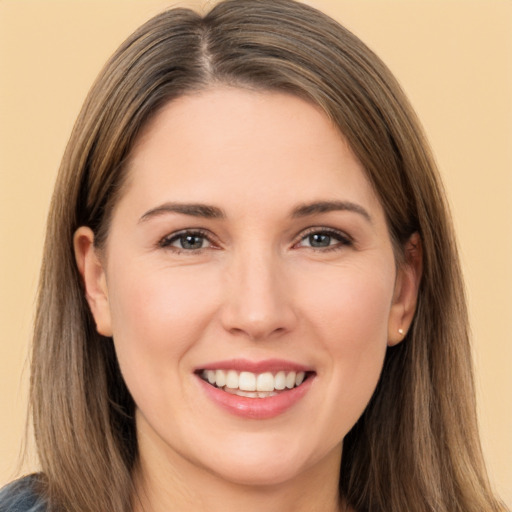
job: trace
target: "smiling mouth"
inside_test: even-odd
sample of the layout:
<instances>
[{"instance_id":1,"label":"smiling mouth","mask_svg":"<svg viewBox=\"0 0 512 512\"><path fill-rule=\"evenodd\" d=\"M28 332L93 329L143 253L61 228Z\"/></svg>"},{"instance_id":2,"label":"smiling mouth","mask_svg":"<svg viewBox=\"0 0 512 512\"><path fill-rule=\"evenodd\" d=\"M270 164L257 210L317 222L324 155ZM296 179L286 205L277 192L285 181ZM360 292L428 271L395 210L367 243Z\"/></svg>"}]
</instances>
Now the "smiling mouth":
<instances>
[{"instance_id":1,"label":"smiling mouth","mask_svg":"<svg viewBox=\"0 0 512 512\"><path fill-rule=\"evenodd\" d=\"M310 376L311 372L297 371L286 371L255 373L244 371L218 369L216 370L201 370L197 372L201 379L213 386L234 395L251 398L266 398L271 397L301 386Z\"/></svg>"}]
</instances>

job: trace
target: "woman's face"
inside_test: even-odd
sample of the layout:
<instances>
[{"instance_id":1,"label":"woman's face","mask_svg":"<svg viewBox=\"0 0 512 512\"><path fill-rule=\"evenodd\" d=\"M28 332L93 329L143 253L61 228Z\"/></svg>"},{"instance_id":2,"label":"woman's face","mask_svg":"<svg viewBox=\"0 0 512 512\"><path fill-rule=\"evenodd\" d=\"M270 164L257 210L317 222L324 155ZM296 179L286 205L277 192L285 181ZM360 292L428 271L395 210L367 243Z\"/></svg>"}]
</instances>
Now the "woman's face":
<instances>
[{"instance_id":1,"label":"woman's face","mask_svg":"<svg viewBox=\"0 0 512 512\"><path fill-rule=\"evenodd\" d=\"M77 256L85 277L89 302L100 332L113 337L120 368L137 407L136 418L142 462L192 471L206 471L227 480L249 484L279 483L320 468L338 468L343 438L363 412L378 382L387 345L400 341L399 328L407 329L414 306L416 279L410 267L397 270L383 210L361 166L335 127L319 109L296 97L280 93L258 92L224 87L182 97L165 106L138 140L129 164L127 185L114 213L104 253L96 259L90 232L84 227L76 235Z\"/></svg>"}]
</instances>

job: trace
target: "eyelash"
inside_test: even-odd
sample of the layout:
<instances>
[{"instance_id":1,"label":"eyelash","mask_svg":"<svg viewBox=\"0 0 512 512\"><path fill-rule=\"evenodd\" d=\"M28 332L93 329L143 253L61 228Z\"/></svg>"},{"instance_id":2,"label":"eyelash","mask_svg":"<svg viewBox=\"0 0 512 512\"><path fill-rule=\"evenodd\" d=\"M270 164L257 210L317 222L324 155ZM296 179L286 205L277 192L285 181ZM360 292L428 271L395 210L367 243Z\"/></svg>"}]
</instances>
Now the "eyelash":
<instances>
[{"instance_id":1,"label":"eyelash","mask_svg":"<svg viewBox=\"0 0 512 512\"><path fill-rule=\"evenodd\" d=\"M293 245L296 247L299 243L314 235L322 235L327 236L337 241L335 244L324 247L303 246L314 251L321 252L327 252L339 250L345 247L349 247L353 245L353 239L343 232L330 228L313 227L306 230L306 232L301 233L299 241Z\"/></svg>"},{"instance_id":2,"label":"eyelash","mask_svg":"<svg viewBox=\"0 0 512 512\"><path fill-rule=\"evenodd\" d=\"M202 250L210 247L203 247L196 249L186 249L172 246L173 243L187 237L195 237L205 239L209 243L211 247L216 248L218 247L213 241L212 235L207 231L199 229L186 229L166 236L158 242L158 247L170 249L179 254L183 253L194 254L202 253Z\"/></svg>"},{"instance_id":3,"label":"eyelash","mask_svg":"<svg viewBox=\"0 0 512 512\"><path fill-rule=\"evenodd\" d=\"M215 243L211 234L207 231L199 229L186 229L166 236L158 242L158 247L163 248L170 249L177 254L185 253L190 255L201 253L204 249L213 248L218 248L218 244ZM330 228L313 227L300 234L300 238L292 245L297 248L301 242L314 235L321 235L329 237L338 241L333 245L329 245L325 247L303 246L317 252L328 252L338 250L344 247L353 246L353 240L343 232ZM172 244L187 237L194 237L206 240L210 245L207 247L202 247L195 249L187 249L173 246Z\"/></svg>"}]
</instances>

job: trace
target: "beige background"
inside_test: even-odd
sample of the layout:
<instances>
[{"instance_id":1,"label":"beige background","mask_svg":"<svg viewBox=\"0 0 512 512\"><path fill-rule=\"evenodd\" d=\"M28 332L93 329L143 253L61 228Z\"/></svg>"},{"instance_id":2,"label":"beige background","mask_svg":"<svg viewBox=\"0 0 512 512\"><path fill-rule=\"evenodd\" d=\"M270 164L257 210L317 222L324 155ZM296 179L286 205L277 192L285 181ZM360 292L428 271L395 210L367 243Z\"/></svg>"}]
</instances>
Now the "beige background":
<instances>
[{"instance_id":1,"label":"beige background","mask_svg":"<svg viewBox=\"0 0 512 512\"><path fill-rule=\"evenodd\" d=\"M424 124L445 180L459 237L471 311L482 436L491 476L500 494L512 507L512 335L509 326L512 319L512 6L511 0L393 0L318 0L309 2L329 12L361 37L389 64L409 95ZM0 410L0 486L14 476L24 424L27 382L26 360L45 218L55 175L71 127L91 82L110 53L140 23L172 3L160 0L0 0ZM181 5L205 3L181 1Z\"/></svg>"}]
</instances>

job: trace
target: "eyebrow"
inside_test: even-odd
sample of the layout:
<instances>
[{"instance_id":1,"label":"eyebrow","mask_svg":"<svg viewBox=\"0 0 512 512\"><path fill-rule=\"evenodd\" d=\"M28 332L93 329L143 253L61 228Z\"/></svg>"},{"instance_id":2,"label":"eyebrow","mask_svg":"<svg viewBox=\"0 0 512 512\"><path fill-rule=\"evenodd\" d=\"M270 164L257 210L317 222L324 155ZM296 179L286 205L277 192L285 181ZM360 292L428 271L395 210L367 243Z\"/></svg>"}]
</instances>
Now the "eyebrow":
<instances>
[{"instance_id":1,"label":"eyebrow","mask_svg":"<svg viewBox=\"0 0 512 512\"><path fill-rule=\"evenodd\" d=\"M295 208L292 213L292 218L301 218L316 214L332 212L333 211L348 211L356 213L364 217L367 221L371 223L373 222L372 218L365 208L355 203L347 201L321 201L302 205Z\"/></svg>"},{"instance_id":2,"label":"eyebrow","mask_svg":"<svg viewBox=\"0 0 512 512\"><path fill-rule=\"evenodd\" d=\"M140 217L139 222L144 222L152 218L169 213L175 213L197 217L212 219L224 219L226 216L223 210L215 206L197 203L183 203L167 202L149 210ZM317 201L319 202L310 203L297 206L292 212L291 218L301 218L317 214L328 213L334 211L349 211L354 212L364 217L368 222L372 223L372 219L369 213L360 205L347 201Z\"/></svg>"},{"instance_id":3,"label":"eyebrow","mask_svg":"<svg viewBox=\"0 0 512 512\"><path fill-rule=\"evenodd\" d=\"M168 213L175 213L197 217L213 219L225 218L225 214L220 208L213 206L202 204L194 204L182 203L166 202L166 203L151 209L146 212L140 217L139 222L143 222L155 217Z\"/></svg>"}]
</instances>

